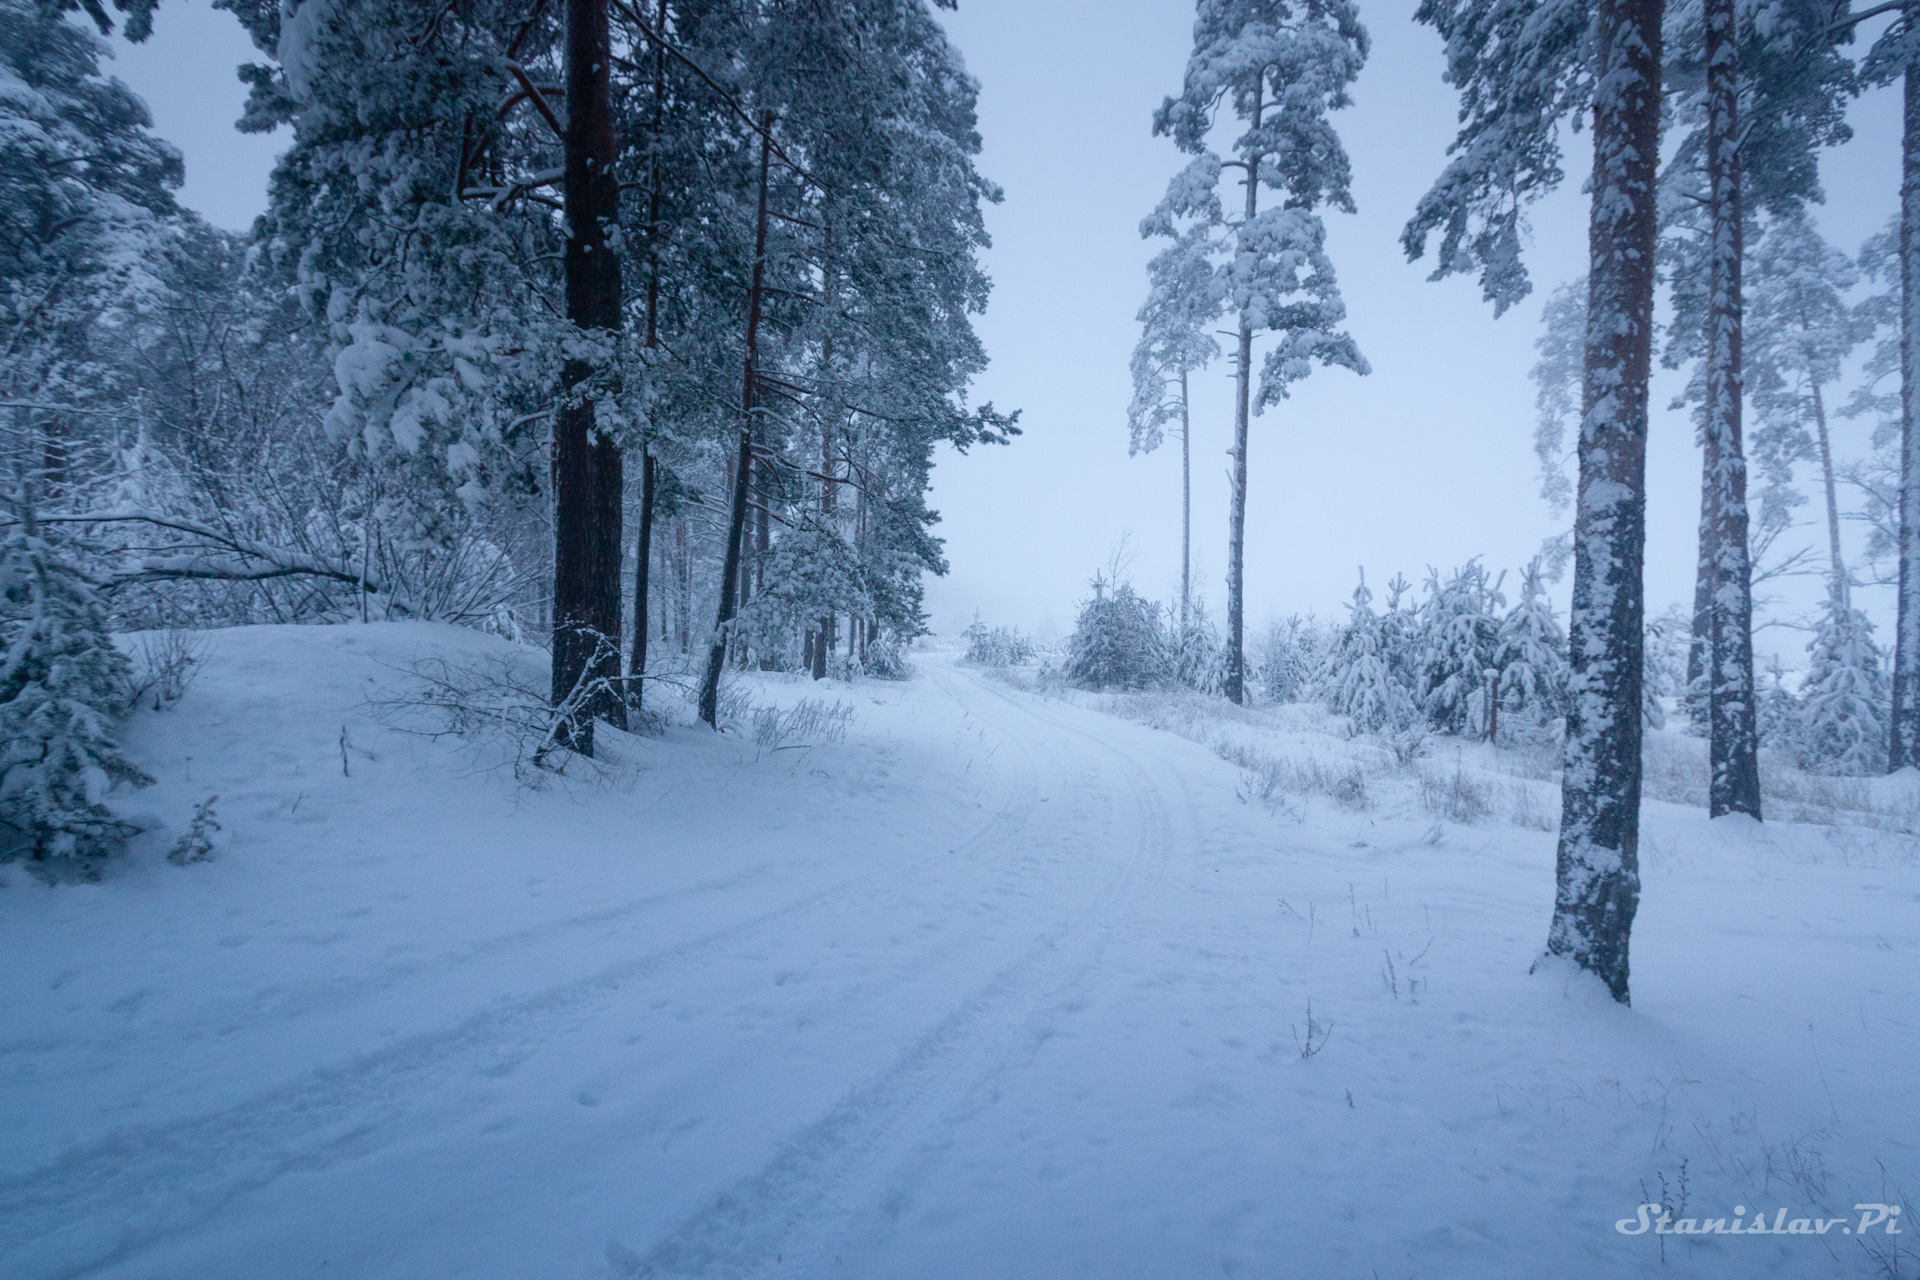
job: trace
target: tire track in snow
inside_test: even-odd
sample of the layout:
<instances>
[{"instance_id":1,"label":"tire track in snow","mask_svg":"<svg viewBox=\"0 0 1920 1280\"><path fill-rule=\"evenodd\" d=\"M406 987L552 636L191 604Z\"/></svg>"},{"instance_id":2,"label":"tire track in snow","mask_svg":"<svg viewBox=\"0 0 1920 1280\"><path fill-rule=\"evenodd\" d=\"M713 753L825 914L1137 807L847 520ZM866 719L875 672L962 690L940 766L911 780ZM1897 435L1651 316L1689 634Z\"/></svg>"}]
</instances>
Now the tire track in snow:
<instances>
[{"instance_id":1,"label":"tire track in snow","mask_svg":"<svg viewBox=\"0 0 1920 1280\"><path fill-rule=\"evenodd\" d=\"M859 1193L902 1183L886 1172L922 1164L938 1150L950 1125L978 1107L978 1097L1004 1070L1023 1039L1037 1042L1033 1026L1042 1010L1055 1007L1094 963L1126 902L1163 871L1174 840L1167 807L1151 775L1125 752L1089 732L1041 715L1002 692L988 689L1005 704L1048 729L1082 739L1116 762L1128 776L1138 808L1138 836L1131 854L1094 905L1077 920L1049 929L927 1032L908 1045L884 1073L852 1090L825 1114L794 1132L761 1170L739 1181L642 1255L613 1242L607 1249L608 1264L615 1276L712 1280L760 1275L774 1268L806 1274L809 1260L824 1260L851 1221L867 1211Z\"/></svg>"},{"instance_id":2,"label":"tire track in snow","mask_svg":"<svg viewBox=\"0 0 1920 1280\"><path fill-rule=\"evenodd\" d=\"M376 1050L320 1066L288 1083L219 1111L152 1126L129 1126L83 1144L36 1168L0 1177L0 1271L69 1280L130 1258L146 1246L191 1229L236 1198L291 1171L311 1171L377 1147L409 1109L409 1095L431 1086L435 1069L475 1061L512 1062L591 1018L627 985L689 968L711 951L774 933L791 922L850 900L875 896L940 864L1008 844L1039 810L1035 762L1017 735L1005 739L1026 761L998 812L965 840L880 875L856 876L755 916L547 988L494 1003L435 1031L405 1037Z\"/></svg>"}]
</instances>

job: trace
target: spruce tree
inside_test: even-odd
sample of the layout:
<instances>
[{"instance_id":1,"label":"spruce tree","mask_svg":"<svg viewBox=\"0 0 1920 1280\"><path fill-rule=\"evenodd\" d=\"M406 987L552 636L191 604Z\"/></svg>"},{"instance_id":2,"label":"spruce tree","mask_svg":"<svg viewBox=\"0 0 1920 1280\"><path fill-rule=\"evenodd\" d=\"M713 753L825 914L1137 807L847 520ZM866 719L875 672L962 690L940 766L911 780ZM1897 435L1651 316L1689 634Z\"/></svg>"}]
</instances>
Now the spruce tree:
<instances>
[{"instance_id":1,"label":"spruce tree","mask_svg":"<svg viewBox=\"0 0 1920 1280\"><path fill-rule=\"evenodd\" d=\"M1547 598L1541 560L1537 556L1526 568L1517 600L1499 623L1492 666L1496 673L1496 699L1488 737L1496 742L1503 736L1522 741L1549 736L1557 720L1565 713L1568 670L1564 633Z\"/></svg>"},{"instance_id":2,"label":"spruce tree","mask_svg":"<svg viewBox=\"0 0 1920 1280\"><path fill-rule=\"evenodd\" d=\"M0 824L6 828L10 855L25 854L37 862L59 862L87 874L133 830L104 807L103 799L117 781L141 786L152 780L123 756L114 737L114 720L126 710L129 666L110 639L105 607L91 584L36 517L25 482L18 484L0 516L6 525L0 547Z\"/></svg>"},{"instance_id":3,"label":"spruce tree","mask_svg":"<svg viewBox=\"0 0 1920 1280\"><path fill-rule=\"evenodd\" d=\"M1881 653L1872 638L1872 623L1851 604L1846 580L1837 576L1831 578L1821 618L1809 648L1809 667L1801 688L1802 722L1797 744L1802 767L1819 772L1859 776L1877 772L1884 766L1889 689Z\"/></svg>"}]
</instances>

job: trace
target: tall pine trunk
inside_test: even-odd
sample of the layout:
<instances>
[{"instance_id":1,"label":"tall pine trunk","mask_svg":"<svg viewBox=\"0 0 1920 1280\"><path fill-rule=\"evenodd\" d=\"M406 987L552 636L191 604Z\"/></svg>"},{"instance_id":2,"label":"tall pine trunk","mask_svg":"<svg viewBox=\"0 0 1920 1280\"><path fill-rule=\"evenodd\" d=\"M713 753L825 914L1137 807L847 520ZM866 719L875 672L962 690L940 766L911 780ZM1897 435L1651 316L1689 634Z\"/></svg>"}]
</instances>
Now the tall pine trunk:
<instances>
[{"instance_id":1,"label":"tall pine trunk","mask_svg":"<svg viewBox=\"0 0 1920 1280\"><path fill-rule=\"evenodd\" d=\"M1191 471L1190 448L1190 404L1188 386L1188 371L1183 367L1180 373L1182 452L1182 568L1180 610L1181 635L1184 642L1189 623L1191 592Z\"/></svg>"},{"instance_id":2,"label":"tall pine trunk","mask_svg":"<svg viewBox=\"0 0 1920 1280\"><path fill-rule=\"evenodd\" d=\"M1709 304L1706 341L1704 427L1706 529L1711 535L1701 549L1711 573L1707 658L1710 776L1709 817L1738 813L1761 817L1751 625L1751 593L1745 463L1742 436L1742 175L1739 157L1738 68L1735 0L1706 0L1707 163L1710 213Z\"/></svg>"},{"instance_id":3,"label":"tall pine trunk","mask_svg":"<svg viewBox=\"0 0 1920 1280\"><path fill-rule=\"evenodd\" d=\"M1915 443L1916 417L1920 415L1920 65L1909 64L1904 77L1904 111L1900 238L1901 272L1901 458L1898 496L1897 565L1898 590L1888 754L1890 770L1920 766L1920 444ZM1920 3L1907 5L1903 19L1909 31L1920 30Z\"/></svg>"},{"instance_id":4,"label":"tall pine trunk","mask_svg":"<svg viewBox=\"0 0 1920 1280\"><path fill-rule=\"evenodd\" d=\"M555 429L555 566L552 647L552 700L569 709L555 733L559 744L591 756L595 718L626 726L620 689L622 459L618 443L596 429L591 363L569 359L562 368L562 402ZM569 321L581 328L616 336L621 326L621 275L618 255L608 243L607 231L618 220L619 190L615 169L616 147L610 92L610 38L606 0L566 0L567 125L563 139L563 191L569 230L563 257ZM583 700L571 702L582 688L591 691Z\"/></svg>"},{"instance_id":5,"label":"tall pine trunk","mask_svg":"<svg viewBox=\"0 0 1920 1280\"><path fill-rule=\"evenodd\" d=\"M1224 691L1230 702L1244 705L1244 541L1251 386L1252 325L1243 307L1239 326L1236 380L1236 411L1230 503L1230 525L1228 578L1228 649ZM1249 224L1256 218L1260 156L1254 155L1247 166L1245 217ZM1260 69L1256 80L1251 130L1256 133L1261 126L1265 68Z\"/></svg>"},{"instance_id":6,"label":"tall pine trunk","mask_svg":"<svg viewBox=\"0 0 1920 1280\"><path fill-rule=\"evenodd\" d=\"M643 447L642 499L636 543L637 556L634 601L634 637L629 673L629 701L636 714L643 704L649 628L649 574L656 481L656 463L650 438ZM659 150L663 133L666 61L665 48L658 39L654 43L652 137L649 142L654 151L649 174L647 239L650 262L646 296L645 347L650 352L657 350L660 288L659 242L661 234L662 192L659 168ZM668 13L668 0L659 0L655 31L664 37Z\"/></svg>"},{"instance_id":7,"label":"tall pine trunk","mask_svg":"<svg viewBox=\"0 0 1920 1280\"><path fill-rule=\"evenodd\" d=\"M656 484L656 460L650 451L643 455L641 504L636 552L635 608L634 629L629 682L629 698L633 711L637 714L643 703L649 632L649 572L651 561L651 542Z\"/></svg>"},{"instance_id":8,"label":"tall pine trunk","mask_svg":"<svg viewBox=\"0 0 1920 1280\"><path fill-rule=\"evenodd\" d=\"M757 413L758 373L758 335L761 316L767 236L771 117L762 123L754 255L749 289L740 437L733 482L733 498L723 562L717 620L698 706L699 717L717 730L718 687L725 661L737 594L744 585L741 564L742 545L746 528L753 469L753 446Z\"/></svg>"},{"instance_id":9,"label":"tall pine trunk","mask_svg":"<svg viewBox=\"0 0 1920 1280\"><path fill-rule=\"evenodd\" d=\"M1629 938L1639 893L1637 858L1644 640L1645 459L1653 311L1654 255L1658 222L1656 191L1659 134L1662 0L1600 0L1595 20L1597 77L1593 113L1594 166L1590 228L1590 271L1569 645L1572 671L1554 913L1546 950L1594 972L1623 1004L1629 1000Z\"/></svg>"},{"instance_id":10,"label":"tall pine trunk","mask_svg":"<svg viewBox=\"0 0 1920 1280\"><path fill-rule=\"evenodd\" d=\"M1837 505L1837 492L1828 425L1820 385L1817 381L1810 381L1812 404L1816 428L1816 438L1821 464L1830 548L1831 573L1834 580L1844 585L1848 579L1844 563Z\"/></svg>"}]
</instances>

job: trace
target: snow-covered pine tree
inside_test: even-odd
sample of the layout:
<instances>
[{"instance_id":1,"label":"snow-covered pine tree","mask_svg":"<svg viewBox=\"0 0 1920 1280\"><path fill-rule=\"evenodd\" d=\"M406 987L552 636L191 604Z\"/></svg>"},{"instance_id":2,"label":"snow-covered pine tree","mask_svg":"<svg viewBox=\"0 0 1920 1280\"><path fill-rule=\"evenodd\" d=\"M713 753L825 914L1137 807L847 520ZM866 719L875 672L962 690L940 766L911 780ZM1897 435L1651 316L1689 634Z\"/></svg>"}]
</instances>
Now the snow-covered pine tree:
<instances>
[{"instance_id":1,"label":"snow-covered pine tree","mask_svg":"<svg viewBox=\"0 0 1920 1280\"><path fill-rule=\"evenodd\" d=\"M1553 5L1537 0L1426 0L1416 14L1446 40L1449 79L1462 94L1462 123L1447 170L1421 200L1402 237L1410 258L1421 256L1432 233L1442 233L1435 276L1477 270L1486 296L1501 312L1531 289L1520 256L1524 208L1561 180L1560 127L1569 117L1591 109L1594 164L1591 185L1589 286L1570 638L1572 670L1555 911L1546 949L1596 973L1622 1003L1629 999L1629 939L1640 886L1637 868L1644 604L1645 462L1658 210L1657 175L1661 112L1662 0L1597 0L1592 4Z\"/></svg>"},{"instance_id":2,"label":"snow-covered pine tree","mask_svg":"<svg viewBox=\"0 0 1920 1280\"><path fill-rule=\"evenodd\" d=\"M1166 427L1177 422L1180 434L1182 469L1182 518L1181 589L1178 618L1181 636L1188 632L1191 597L1191 424L1189 378L1219 354L1219 345L1209 328L1219 317L1225 298L1212 261L1214 228L1206 223L1173 235L1173 242L1157 254L1148 265L1149 293L1137 316L1143 332L1130 361L1134 392L1129 405L1130 454L1153 451L1163 441ZM1155 227L1150 219L1142 234L1151 234Z\"/></svg>"},{"instance_id":3,"label":"snow-covered pine tree","mask_svg":"<svg viewBox=\"0 0 1920 1280\"><path fill-rule=\"evenodd\" d=\"M1415 688L1423 711L1434 731L1456 735L1486 734L1490 723L1489 674L1498 670L1497 654L1501 627L1500 611L1506 603L1499 584L1475 558L1442 579L1437 569L1430 569L1418 622Z\"/></svg>"},{"instance_id":4,"label":"snow-covered pine tree","mask_svg":"<svg viewBox=\"0 0 1920 1280\"><path fill-rule=\"evenodd\" d=\"M177 212L172 193L183 177L179 153L153 135L147 107L122 83L100 73L105 43L61 14L80 5L0 0L0 217L0 388L15 435L7 449L24 448L31 436L45 449L34 461L43 487L63 488L68 446L101 439L102 414L121 412L135 385L125 354L131 318L162 295L157 267ZM149 7L129 0L128 36L144 36ZM112 26L105 9L96 3L86 8L104 33Z\"/></svg>"},{"instance_id":5,"label":"snow-covered pine tree","mask_svg":"<svg viewBox=\"0 0 1920 1280\"><path fill-rule=\"evenodd\" d=\"M1173 679L1185 687L1204 694L1215 695L1220 694L1224 681L1224 649L1217 629L1210 617L1203 597L1194 597L1183 621L1169 617L1169 656Z\"/></svg>"},{"instance_id":6,"label":"snow-covered pine tree","mask_svg":"<svg viewBox=\"0 0 1920 1280\"><path fill-rule=\"evenodd\" d=\"M1295 614L1271 623L1253 649L1252 673L1266 700L1276 703L1298 703L1315 696L1333 639L1326 626L1314 617Z\"/></svg>"},{"instance_id":7,"label":"snow-covered pine tree","mask_svg":"<svg viewBox=\"0 0 1920 1280\"><path fill-rule=\"evenodd\" d=\"M1847 303L1847 295L1859 284L1859 274L1845 254L1826 243L1804 213L1771 217L1750 256L1747 323L1747 387L1761 424L1754 434L1755 457L1765 478L1760 519L1764 528L1781 519L1769 509L1789 506L1793 464L1811 459L1820 469L1832 575L1847 575L1841 540L1835 465L1829 426L1826 389L1840 380L1844 361L1867 335L1861 316Z\"/></svg>"},{"instance_id":8,"label":"snow-covered pine tree","mask_svg":"<svg viewBox=\"0 0 1920 1280\"><path fill-rule=\"evenodd\" d=\"M1739 38L1735 0L1703 0L1706 122L1704 138L1708 228L1707 261L1708 297L1703 359L1702 435L1704 455L1702 564L1708 584L1707 664L1710 768L1709 813L1712 818L1735 812L1761 817L1752 644L1752 604L1745 453L1743 446L1743 275L1745 212L1741 159Z\"/></svg>"},{"instance_id":9,"label":"snow-covered pine tree","mask_svg":"<svg viewBox=\"0 0 1920 1280\"><path fill-rule=\"evenodd\" d=\"M1746 334L1742 284L1748 215L1760 206L1791 214L1819 195L1814 149L1847 136L1843 113L1851 70L1833 47L1830 8L1814 0L1780 0L1761 15L1730 0L1704 0L1675 11L1668 67L1676 119L1693 124L1666 179L1679 228L1693 227L1695 236L1675 253L1676 346L1699 357L1697 386L1703 469L1696 645L1703 678L1711 771L1709 814L1760 813L1752 649L1752 566L1742 415Z\"/></svg>"},{"instance_id":10,"label":"snow-covered pine tree","mask_svg":"<svg viewBox=\"0 0 1920 1280\"><path fill-rule=\"evenodd\" d=\"M1898 310L1900 381L1897 421L1898 478L1893 501L1894 556L1897 595L1888 734L1887 768L1920 768L1920 8L1910 5L1897 11L1897 18L1870 51L1861 69L1862 80L1880 85L1902 80L1903 110L1901 207L1898 217ZM1883 10L1873 6L1859 16Z\"/></svg>"},{"instance_id":11,"label":"snow-covered pine tree","mask_svg":"<svg viewBox=\"0 0 1920 1280\"><path fill-rule=\"evenodd\" d=\"M1229 233L1218 238L1227 303L1237 318L1236 409L1229 538L1226 696L1237 704L1244 700L1244 542L1249 414L1286 398L1289 384L1309 375L1314 364L1343 366L1363 375L1369 368L1351 337L1338 328L1346 317L1317 208L1353 209L1349 158L1326 116L1350 102L1349 90L1367 55L1370 41L1350 0L1198 0L1193 45L1180 95L1168 98L1155 115L1153 127L1195 158L1145 225L1153 233L1172 234L1183 219L1205 228L1223 224ZM1224 160L1209 148L1208 139L1223 104L1244 127ZM1227 218L1217 189L1224 168L1240 169L1245 198L1237 221ZM1254 339L1272 332L1279 340L1265 355L1256 397L1252 369ZM1260 208L1262 187L1279 194L1278 207Z\"/></svg>"},{"instance_id":12,"label":"snow-covered pine tree","mask_svg":"<svg viewBox=\"0 0 1920 1280\"><path fill-rule=\"evenodd\" d=\"M142 786L152 780L123 756L114 737L114 721L126 708L129 666L110 639L105 609L91 584L36 516L27 481L17 479L0 515L0 727L0 825L6 829L0 858L24 855L38 862L59 862L87 874L134 830L107 810L102 801L116 781Z\"/></svg>"},{"instance_id":13,"label":"snow-covered pine tree","mask_svg":"<svg viewBox=\"0 0 1920 1280\"><path fill-rule=\"evenodd\" d=\"M923 0L843 0L833 4L765 8L739 75L743 100L773 116L769 222L763 247L750 255L767 272L752 429L754 523L744 630L770 662L780 629L822 675L844 612L849 653L883 629L905 638L922 632L921 576L946 570L925 500L934 447L944 441L960 450L1016 435L1015 416L965 406L965 388L986 361L970 318L984 306L988 283L976 256L986 243L981 207L1000 193L976 171L975 84ZM787 612L784 626L767 630L761 602Z\"/></svg>"},{"instance_id":14,"label":"snow-covered pine tree","mask_svg":"<svg viewBox=\"0 0 1920 1280\"><path fill-rule=\"evenodd\" d=\"M1885 723L1889 702L1889 689L1881 653L1872 638L1872 623L1851 604L1846 579L1837 575L1831 578L1821 618L1809 648L1809 667L1800 691L1802 722L1797 742L1801 767L1818 772L1859 776L1882 771L1887 740Z\"/></svg>"},{"instance_id":15,"label":"snow-covered pine tree","mask_svg":"<svg viewBox=\"0 0 1920 1280\"><path fill-rule=\"evenodd\" d=\"M1068 646L1066 676L1076 684L1093 689L1115 688L1133 690L1148 687L1168 677L1170 662L1158 604L1139 596L1130 583L1095 575L1092 597L1082 604Z\"/></svg>"},{"instance_id":16,"label":"snow-covered pine tree","mask_svg":"<svg viewBox=\"0 0 1920 1280\"><path fill-rule=\"evenodd\" d=\"M1500 621L1492 666L1496 673L1495 719L1490 719L1489 737L1496 742L1505 739L1526 742L1551 738L1565 712L1568 677L1565 635L1547 597L1541 557L1535 557L1525 569L1518 598Z\"/></svg>"},{"instance_id":17,"label":"snow-covered pine tree","mask_svg":"<svg viewBox=\"0 0 1920 1280\"><path fill-rule=\"evenodd\" d=\"M1761 746L1788 759L1799 760L1802 755L1804 716L1803 707L1793 691L1787 686L1786 675L1777 655L1769 659L1760 677L1758 721Z\"/></svg>"},{"instance_id":18,"label":"snow-covered pine tree","mask_svg":"<svg viewBox=\"0 0 1920 1280\"><path fill-rule=\"evenodd\" d=\"M1373 609L1371 590L1366 586L1363 570L1349 605L1349 617L1328 654L1320 682L1327 694L1329 709L1348 718L1353 733L1394 733L1406 730L1420 715L1411 688L1393 671L1387 638L1380 615Z\"/></svg>"}]
</instances>

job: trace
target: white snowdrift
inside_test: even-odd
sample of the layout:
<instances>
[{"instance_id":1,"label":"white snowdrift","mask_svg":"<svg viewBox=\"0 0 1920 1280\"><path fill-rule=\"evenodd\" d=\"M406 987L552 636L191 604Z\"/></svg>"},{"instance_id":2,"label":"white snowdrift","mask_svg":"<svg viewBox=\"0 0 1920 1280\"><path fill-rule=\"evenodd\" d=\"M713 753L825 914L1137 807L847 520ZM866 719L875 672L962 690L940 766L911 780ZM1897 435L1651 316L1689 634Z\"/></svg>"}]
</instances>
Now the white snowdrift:
<instances>
[{"instance_id":1,"label":"white snowdrift","mask_svg":"<svg viewBox=\"0 0 1920 1280\"><path fill-rule=\"evenodd\" d=\"M1425 784L1299 715L1221 721L1249 749L1361 785L1270 789L1188 738L1005 686L931 655L908 685L758 679L762 700L840 699L856 709L845 741L768 745L679 727L660 739L608 735L613 764L526 788L486 750L400 732L371 706L404 693L419 660L535 662L531 655L466 630L417 624L221 631L183 701L129 722L129 753L160 782L121 803L154 826L100 884L47 886L7 867L0 906L0 1275L32 1277L1183 1276L1910 1276L1920 1230L1855 1232L1858 1203L1902 1203L1920 1187L1920 859L1912 835L1854 827L1707 822L1692 810L1650 802L1631 1011L1564 971L1529 973L1551 907L1553 836L1532 823L1552 792L1444 819L1446 773L1491 765L1439 743ZM1685 1218L1846 1219L1823 1234L1621 1235L1644 1201L1678 1202L1685 1169ZM209 863L174 868L161 855L212 794L224 829Z\"/></svg>"}]
</instances>

